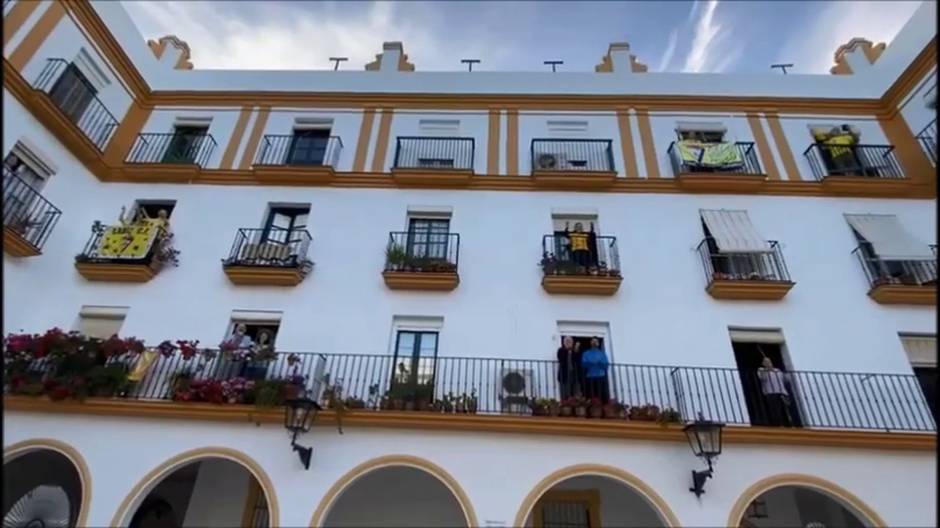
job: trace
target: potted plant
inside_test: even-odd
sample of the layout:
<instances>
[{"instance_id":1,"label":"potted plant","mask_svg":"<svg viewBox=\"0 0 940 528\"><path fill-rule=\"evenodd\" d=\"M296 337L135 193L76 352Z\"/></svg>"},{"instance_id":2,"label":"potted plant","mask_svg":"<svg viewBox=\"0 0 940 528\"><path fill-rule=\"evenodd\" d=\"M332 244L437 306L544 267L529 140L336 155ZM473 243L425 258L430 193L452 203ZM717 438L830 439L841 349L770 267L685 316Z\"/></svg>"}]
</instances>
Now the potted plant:
<instances>
[{"instance_id":1,"label":"potted plant","mask_svg":"<svg viewBox=\"0 0 940 528\"><path fill-rule=\"evenodd\" d=\"M601 398L594 397L589 400L588 407L588 413L591 418L602 418L604 415L604 407L600 399Z\"/></svg>"},{"instance_id":2,"label":"potted plant","mask_svg":"<svg viewBox=\"0 0 940 528\"><path fill-rule=\"evenodd\" d=\"M443 399L442 403L443 407L443 411L446 413L450 413L454 412L455 408L455 402L456 398L450 391Z\"/></svg>"},{"instance_id":3,"label":"potted plant","mask_svg":"<svg viewBox=\"0 0 940 528\"><path fill-rule=\"evenodd\" d=\"M476 414L478 409L478 398L476 394L475 389L472 389L470 394L466 398L466 411L471 414Z\"/></svg>"},{"instance_id":4,"label":"potted plant","mask_svg":"<svg viewBox=\"0 0 940 528\"><path fill-rule=\"evenodd\" d=\"M455 400L455 404L454 405L456 413L466 413L466 393L459 395Z\"/></svg>"},{"instance_id":5,"label":"potted plant","mask_svg":"<svg viewBox=\"0 0 940 528\"><path fill-rule=\"evenodd\" d=\"M619 419L624 417L625 410L624 405L619 402L615 399L610 399L603 407L603 417L609 419Z\"/></svg>"},{"instance_id":6,"label":"potted plant","mask_svg":"<svg viewBox=\"0 0 940 528\"><path fill-rule=\"evenodd\" d=\"M575 416L583 418L587 416L588 408L590 401L583 397L576 397L575 401L574 412Z\"/></svg>"},{"instance_id":7,"label":"potted plant","mask_svg":"<svg viewBox=\"0 0 940 528\"><path fill-rule=\"evenodd\" d=\"M658 420L663 426L673 423L681 423L682 419L681 414L676 410L670 407L666 407L661 410Z\"/></svg>"},{"instance_id":8,"label":"potted plant","mask_svg":"<svg viewBox=\"0 0 940 528\"><path fill-rule=\"evenodd\" d=\"M655 405L648 404L640 406L632 407L631 406L629 418L632 420L643 421L655 421L659 419L660 413L660 409Z\"/></svg>"},{"instance_id":9,"label":"potted plant","mask_svg":"<svg viewBox=\"0 0 940 528\"><path fill-rule=\"evenodd\" d=\"M400 271L405 267L408 256L403 246L393 242L386 247L386 256L387 268L391 271Z\"/></svg>"},{"instance_id":10,"label":"potted plant","mask_svg":"<svg viewBox=\"0 0 940 528\"><path fill-rule=\"evenodd\" d=\"M560 416L569 417L575 414L574 408L578 405L577 397L568 397L561 401L559 411Z\"/></svg>"}]
</instances>

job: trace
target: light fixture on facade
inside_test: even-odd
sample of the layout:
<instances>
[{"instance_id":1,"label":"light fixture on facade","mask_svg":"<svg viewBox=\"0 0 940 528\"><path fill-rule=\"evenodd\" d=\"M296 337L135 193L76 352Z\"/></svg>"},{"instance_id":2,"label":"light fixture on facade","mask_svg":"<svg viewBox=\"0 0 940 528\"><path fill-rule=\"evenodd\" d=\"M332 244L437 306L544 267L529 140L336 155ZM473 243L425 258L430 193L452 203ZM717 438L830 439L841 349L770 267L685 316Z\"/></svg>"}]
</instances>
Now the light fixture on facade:
<instances>
[{"instance_id":1,"label":"light fixture on facade","mask_svg":"<svg viewBox=\"0 0 940 528\"><path fill-rule=\"evenodd\" d=\"M725 424L705 420L700 412L696 421L685 426L683 430L687 437L692 451L697 457L704 458L708 466L708 470L700 471L692 471L693 486L689 489L698 497L704 493L704 487L705 481L713 476L713 469L712 460L722 453L722 430Z\"/></svg>"},{"instance_id":2,"label":"light fixture on facade","mask_svg":"<svg viewBox=\"0 0 940 528\"><path fill-rule=\"evenodd\" d=\"M292 435L291 445L293 450L297 452L304 467L308 470L312 453L312 447L304 447L297 444L296 441L298 434L305 433L309 431L316 418L317 414L321 408L315 401L305 397L300 397L285 401L285 427Z\"/></svg>"}]
</instances>

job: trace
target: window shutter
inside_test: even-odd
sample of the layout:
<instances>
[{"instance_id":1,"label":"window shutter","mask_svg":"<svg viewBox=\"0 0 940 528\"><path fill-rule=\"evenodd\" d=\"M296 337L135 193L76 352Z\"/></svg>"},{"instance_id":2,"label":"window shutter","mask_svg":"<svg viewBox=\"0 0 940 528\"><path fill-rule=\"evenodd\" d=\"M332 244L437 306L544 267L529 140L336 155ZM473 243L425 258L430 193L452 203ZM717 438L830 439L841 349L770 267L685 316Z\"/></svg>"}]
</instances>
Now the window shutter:
<instances>
[{"instance_id":1,"label":"window shutter","mask_svg":"<svg viewBox=\"0 0 940 528\"><path fill-rule=\"evenodd\" d=\"M846 219L850 226L872 246L877 256L883 260L935 260L936 257L927 245L917 240L906 231L895 215L845 214Z\"/></svg>"},{"instance_id":2,"label":"window shutter","mask_svg":"<svg viewBox=\"0 0 940 528\"><path fill-rule=\"evenodd\" d=\"M914 367L937 367L937 345L935 336L901 335L901 340L910 362Z\"/></svg>"},{"instance_id":3,"label":"window shutter","mask_svg":"<svg viewBox=\"0 0 940 528\"><path fill-rule=\"evenodd\" d=\"M720 253L763 253L770 252L771 248L767 241L761 236L751 223L746 211L740 210L700 210L700 214L719 249Z\"/></svg>"}]
</instances>

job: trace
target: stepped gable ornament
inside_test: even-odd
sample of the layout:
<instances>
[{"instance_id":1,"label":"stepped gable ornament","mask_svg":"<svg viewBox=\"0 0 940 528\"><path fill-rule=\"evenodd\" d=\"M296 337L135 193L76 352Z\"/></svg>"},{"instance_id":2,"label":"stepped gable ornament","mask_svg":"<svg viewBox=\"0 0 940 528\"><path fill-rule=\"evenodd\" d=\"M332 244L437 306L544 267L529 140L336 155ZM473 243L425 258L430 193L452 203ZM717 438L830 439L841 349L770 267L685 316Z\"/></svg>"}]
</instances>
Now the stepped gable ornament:
<instances>
[{"instance_id":1,"label":"stepped gable ornament","mask_svg":"<svg viewBox=\"0 0 940 528\"><path fill-rule=\"evenodd\" d=\"M190 48L188 44L174 35L167 35L160 38L156 41L152 40L148 40L148 45L158 60L160 59L166 50L168 45L172 46L181 51L179 58L174 66L174 69L180 69L189 70L193 69L193 65L190 60L191 56Z\"/></svg>"},{"instance_id":2,"label":"stepped gable ornament","mask_svg":"<svg viewBox=\"0 0 940 528\"><path fill-rule=\"evenodd\" d=\"M403 44L399 41L387 42L383 43L383 52L375 56L375 60L365 65L365 71L380 71L384 54L389 51L397 51L399 55L398 62L396 66L396 71L411 72L415 71L415 67L413 63L408 62L408 57L403 50Z\"/></svg>"},{"instance_id":3,"label":"stepped gable ornament","mask_svg":"<svg viewBox=\"0 0 940 528\"><path fill-rule=\"evenodd\" d=\"M601 63L595 66L595 72L600 73L610 73L614 71L613 62L611 58L611 54L616 51L625 52L629 52L629 43L625 42L616 42L609 44L608 52L601 58ZM633 73L644 73L648 71L648 66L638 61L636 55L630 54L630 68Z\"/></svg>"},{"instance_id":4,"label":"stepped gable ornament","mask_svg":"<svg viewBox=\"0 0 940 528\"><path fill-rule=\"evenodd\" d=\"M835 65L830 69L830 73L838 75L852 74L853 72L846 58L846 54L860 50L865 56L870 64L874 64L886 48L886 44L883 42L876 45L869 40L860 37L856 37L851 39L846 43L838 47L834 54L834 59Z\"/></svg>"}]
</instances>

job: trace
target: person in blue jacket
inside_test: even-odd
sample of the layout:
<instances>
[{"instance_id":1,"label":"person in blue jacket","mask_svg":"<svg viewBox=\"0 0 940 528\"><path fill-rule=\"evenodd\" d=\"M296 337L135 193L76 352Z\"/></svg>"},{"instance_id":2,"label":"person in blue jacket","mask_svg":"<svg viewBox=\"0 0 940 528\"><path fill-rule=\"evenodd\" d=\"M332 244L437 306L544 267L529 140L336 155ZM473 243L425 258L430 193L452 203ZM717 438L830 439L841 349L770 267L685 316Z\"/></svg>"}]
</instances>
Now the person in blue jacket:
<instances>
[{"instance_id":1,"label":"person in blue jacket","mask_svg":"<svg viewBox=\"0 0 940 528\"><path fill-rule=\"evenodd\" d=\"M585 380L585 396L590 399L597 398L604 404L608 403L609 397L608 377L609 361L605 352L600 346L599 338L595 337L590 340L590 347L582 353L581 358L582 366L582 370Z\"/></svg>"}]
</instances>

